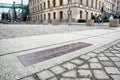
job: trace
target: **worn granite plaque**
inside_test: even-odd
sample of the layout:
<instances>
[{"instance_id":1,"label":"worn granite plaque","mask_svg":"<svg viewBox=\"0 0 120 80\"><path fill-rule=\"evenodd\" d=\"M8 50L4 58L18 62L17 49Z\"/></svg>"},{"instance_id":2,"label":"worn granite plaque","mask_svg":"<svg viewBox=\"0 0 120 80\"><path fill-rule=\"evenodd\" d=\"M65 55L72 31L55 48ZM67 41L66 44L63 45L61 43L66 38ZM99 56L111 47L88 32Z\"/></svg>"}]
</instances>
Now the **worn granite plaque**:
<instances>
[{"instance_id":1,"label":"worn granite plaque","mask_svg":"<svg viewBox=\"0 0 120 80\"><path fill-rule=\"evenodd\" d=\"M91 44L80 42L76 42L78 43L74 43L62 46L58 47L57 47L50 49L45 50L32 53L26 54L19 56L17 56L18 58L24 66L28 66L32 65L36 63L38 63L42 61L43 61L56 57L69 53L75 51L89 46L93 44Z\"/></svg>"}]
</instances>

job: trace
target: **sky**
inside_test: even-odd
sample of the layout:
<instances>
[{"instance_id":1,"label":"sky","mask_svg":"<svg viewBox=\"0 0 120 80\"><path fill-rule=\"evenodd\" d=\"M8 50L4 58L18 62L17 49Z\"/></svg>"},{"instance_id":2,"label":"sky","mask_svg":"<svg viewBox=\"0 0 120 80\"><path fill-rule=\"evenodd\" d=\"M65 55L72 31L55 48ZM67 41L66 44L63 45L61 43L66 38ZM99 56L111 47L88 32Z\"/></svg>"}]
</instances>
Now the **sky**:
<instances>
[{"instance_id":1,"label":"sky","mask_svg":"<svg viewBox=\"0 0 120 80\"><path fill-rule=\"evenodd\" d=\"M4 0L0 0L0 3L4 3L13 4L13 1L15 1L16 4L21 4L21 0ZM9 9L1 8L0 9L0 13L3 12L7 12L8 10ZM28 4L28 0L23 0L23 4L26 4L24 5Z\"/></svg>"}]
</instances>

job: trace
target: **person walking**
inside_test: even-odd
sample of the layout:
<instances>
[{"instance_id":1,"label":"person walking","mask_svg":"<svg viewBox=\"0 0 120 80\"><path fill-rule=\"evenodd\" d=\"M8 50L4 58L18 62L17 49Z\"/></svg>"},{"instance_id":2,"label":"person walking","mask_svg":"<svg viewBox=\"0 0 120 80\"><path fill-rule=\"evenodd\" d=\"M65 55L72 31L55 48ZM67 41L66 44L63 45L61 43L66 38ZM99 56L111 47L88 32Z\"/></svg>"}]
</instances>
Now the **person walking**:
<instances>
[{"instance_id":1,"label":"person walking","mask_svg":"<svg viewBox=\"0 0 120 80\"><path fill-rule=\"evenodd\" d=\"M113 20L114 18L112 14L109 18L109 21Z\"/></svg>"}]
</instances>

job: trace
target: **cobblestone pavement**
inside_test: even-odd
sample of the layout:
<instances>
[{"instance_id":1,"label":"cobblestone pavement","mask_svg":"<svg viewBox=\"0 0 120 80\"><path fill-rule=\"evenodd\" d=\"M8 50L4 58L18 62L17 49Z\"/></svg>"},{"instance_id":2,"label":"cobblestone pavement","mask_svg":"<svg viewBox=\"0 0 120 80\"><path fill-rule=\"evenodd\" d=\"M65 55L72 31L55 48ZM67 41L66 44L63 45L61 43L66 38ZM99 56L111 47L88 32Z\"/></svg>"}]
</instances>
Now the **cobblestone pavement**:
<instances>
[{"instance_id":1,"label":"cobblestone pavement","mask_svg":"<svg viewBox=\"0 0 120 80\"><path fill-rule=\"evenodd\" d=\"M73 59L63 63L57 65L44 70L31 75L25 77L18 80L120 80L120 40L118 40L113 42L112 43L99 48L92 51L83 55L77 57Z\"/></svg>"},{"instance_id":2,"label":"cobblestone pavement","mask_svg":"<svg viewBox=\"0 0 120 80\"><path fill-rule=\"evenodd\" d=\"M53 25L0 25L0 39L5 39L19 37L29 36L38 35L48 34L61 33L65 33L69 32L78 31L86 30L95 29L95 27L87 27L84 25L80 26L82 25L70 25L72 26L65 25L61 25L57 26Z\"/></svg>"}]
</instances>

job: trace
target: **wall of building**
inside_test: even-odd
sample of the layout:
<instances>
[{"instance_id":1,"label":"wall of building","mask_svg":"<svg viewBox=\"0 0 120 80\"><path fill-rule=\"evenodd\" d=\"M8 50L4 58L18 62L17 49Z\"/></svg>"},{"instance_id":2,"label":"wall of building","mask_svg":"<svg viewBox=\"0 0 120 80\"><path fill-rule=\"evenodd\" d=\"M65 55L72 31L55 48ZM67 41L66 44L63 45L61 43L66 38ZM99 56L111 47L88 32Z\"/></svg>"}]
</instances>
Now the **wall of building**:
<instances>
[{"instance_id":1,"label":"wall of building","mask_svg":"<svg viewBox=\"0 0 120 80\"><path fill-rule=\"evenodd\" d=\"M53 4L54 4L54 0L29 0L29 7L31 19L32 20L42 21L47 20L54 20L54 17L56 20L63 21L68 21L69 17L68 14L69 14L68 10L69 10L68 4L68 0L55 0L55 8ZM101 14L101 9L103 5L102 5L104 1L105 0L72 0L72 9L71 7L72 13L72 20L74 21L78 21L78 19L91 19L91 15L93 15L97 14L97 15ZM111 10L111 6L107 1L106 6L107 6L106 8L110 7ZM60 1L64 2L62 3L64 4L60 5ZM61 15L59 14L62 14L62 18L61 20ZM50 14L50 19L49 17ZM54 15L55 13L55 16Z\"/></svg>"}]
</instances>

